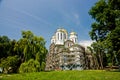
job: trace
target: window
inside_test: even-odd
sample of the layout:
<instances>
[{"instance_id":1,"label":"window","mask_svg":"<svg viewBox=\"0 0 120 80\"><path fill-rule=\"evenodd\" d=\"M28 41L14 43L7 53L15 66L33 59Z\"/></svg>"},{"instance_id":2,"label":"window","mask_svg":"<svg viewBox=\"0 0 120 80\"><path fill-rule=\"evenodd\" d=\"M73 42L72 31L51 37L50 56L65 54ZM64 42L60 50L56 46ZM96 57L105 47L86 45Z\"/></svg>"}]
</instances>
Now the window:
<instances>
[{"instance_id":1,"label":"window","mask_svg":"<svg viewBox=\"0 0 120 80\"><path fill-rule=\"evenodd\" d=\"M62 32L61 34L61 41L62 39Z\"/></svg>"},{"instance_id":2,"label":"window","mask_svg":"<svg viewBox=\"0 0 120 80\"><path fill-rule=\"evenodd\" d=\"M66 34L64 34L64 39L66 39Z\"/></svg>"},{"instance_id":3,"label":"window","mask_svg":"<svg viewBox=\"0 0 120 80\"><path fill-rule=\"evenodd\" d=\"M58 34L58 41L59 39L59 32Z\"/></svg>"},{"instance_id":4,"label":"window","mask_svg":"<svg viewBox=\"0 0 120 80\"><path fill-rule=\"evenodd\" d=\"M72 46L70 45L72 44L68 43L68 47Z\"/></svg>"},{"instance_id":5,"label":"window","mask_svg":"<svg viewBox=\"0 0 120 80\"><path fill-rule=\"evenodd\" d=\"M75 38L75 42L77 42L77 38Z\"/></svg>"}]
</instances>

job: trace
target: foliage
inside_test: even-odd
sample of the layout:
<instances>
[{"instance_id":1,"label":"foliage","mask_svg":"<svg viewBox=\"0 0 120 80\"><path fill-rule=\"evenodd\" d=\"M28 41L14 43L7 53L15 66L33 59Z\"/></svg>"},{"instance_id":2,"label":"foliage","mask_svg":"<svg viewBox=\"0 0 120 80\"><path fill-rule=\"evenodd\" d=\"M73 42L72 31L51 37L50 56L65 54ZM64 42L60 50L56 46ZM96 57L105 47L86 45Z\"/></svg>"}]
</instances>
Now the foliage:
<instances>
[{"instance_id":1,"label":"foliage","mask_svg":"<svg viewBox=\"0 0 120 80\"><path fill-rule=\"evenodd\" d=\"M84 70L86 71L59 71L45 72L28 73L17 74L13 74L8 76L9 75L1 75L2 77L0 79L5 80L119 80L119 78L120 72L113 72L98 70L90 70L92 71L88 70Z\"/></svg>"},{"instance_id":2,"label":"foliage","mask_svg":"<svg viewBox=\"0 0 120 80\"><path fill-rule=\"evenodd\" d=\"M22 63L19 69L20 74L21 73L30 72L39 72L40 70L40 63L37 61L33 59L31 59L27 62Z\"/></svg>"},{"instance_id":3,"label":"foliage","mask_svg":"<svg viewBox=\"0 0 120 80\"><path fill-rule=\"evenodd\" d=\"M20 61L19 60L18 56L9 56L6 58L2 58L1 60L0 67L1 67L5 70L3 72L7 73L16 72L17 72L17 70L19 66Z\"/></svg>"},{"instance_id":4,"label":"foliage","mask_svg":"<svg viewBox=\"0 0 120 80\"><path fill-rule=\"evenodd\" d=\"M14 51L14 45L16 44L16 40L11 40L6 36L0 36L0 59L3 58L5 58L9 56L14 56L18 54Z\"/></svg>"},{"instance_id":5,"label":"foliage","mask_svg":"<svg viewBox=\"0 0 120 80\"><path fill-rule=\"evenodd\" d=\"M95 65L93 66L96 66L95 69L103 69L106 65L107 67L106 55L104 51L103 43L99 41L97 43L95 42L92 43L91 47L89 47L89 49L93 55L93 56L95 60L94 61Z\"/></svg>"},{"instance_id":6,"label":"foliage","mask_svg":"<svg viewBox=\"0 0 120 80\"><path fill-rule=\"evenodd\" d=\"M42 61L44 61L45 56L47 52L47 50L45 46L45 42L43 38L42 37L38 37L34 35L31 31L22 31L22 37L15 46L15 48L13 48L22 54L20 55L24 55L25 62L26 61L27 61L31 59L32 57L32 59L36 59L36 53L37 55L37 56L41 57L40 58L39 62L42 63Z\"/></svg>"},{"instance_id":7,"label":"foliage","mask_svg":"<svg viewBox=\"0 0 120 80\"><path fill-rule=\"evenodd\" d=\"M6 36L0 36L0 43L9 42L11 40Z\"/></svg>"},{"instance_id":8,"label":"foliage","mask_svg":"<svg viewBox=\"0 0 120 80\"><path fill-rule=\"evenodd\" d=\"M38 65L42 67L42 63L45 62L45 58L47 53L47 50L45 46L45 42L44 38L35 36L31 31L22 31L22 37L15 45L14 50L15 50L20 53L20 55L23 63L25 60L25 63L31 59L33 59L39 62L40 65Z\"/></svg>"},{"instance_id":9,"label":"foliage","mask_svg":"<svg viewBox=\"0 0 120 80\"><path fill-rule=\"evenodd\" d=\"M108 52L109 53L111 53L107 56L112 59L108 61L110 62L114 65L118 64L116 65L120 64L120 27L116 27L108 36L107 38L104 42L104 44L108 44L104 46L106 47L105 48L109 49Z\"/></svg>"},{"instance_id":10,"label":"foliage","mask_svg":"<svg viewBox=\"0 0 120 80\"><path fill-rule=\"evenodd\" d=\"M32 61L36 64L39 64L40 68L40 69L36 71L44 70L45 63L45 59L47 52L47 48L46 50L45 43L46 43L43 37L39 37L35 35L30 31L22 31L22 38L17 41L15 40L11 40L6 36L0 36L0 52L1 66L5 68L7 72L9 72L8 70L11 66L13 71L11 72L16 72L17 70L20 66L20 64L25 62L25 64L23 64L21 65L25 66L23 65L28 66L30 65L26 65L27 62L30 62L32 58L36 62ZM16 67L15 64L16 66L17 62L12 62L15 61L13 60L18 61L19 64ZM17 56L18 59L15 59L17 58L13 56ZM10 65L14 63L15 65ZM33 71L35 70L30 70ZM19 62L18 60L19 58Z\"/></svg>"},{"instance_id":11,"label":"foliage","mask_svg":"<svg viewBox=\"0 0 120 80\"><path fill-rule=\"evenodd\" d=\"M42 62L41 67L41 71L44 71L45 69L45 62Z\"/></svg>"},{"instance_id":12,"label":"foliage","mask_svg":"<svg viewBox=\"0 0 120 80\"><path fill-rule=\"evenodd\" d=\"M112 63L112 65L116 65L115 64L119 65L120 63L117 62L120 62L120 45L119 41L120 43L119 37L120 39L120 31L119 33L120 27L120 0L100 0L90 9L89 13L95 21L91 26L92 26L92 30L90 31L90 35L91 39L96 41L97 42L92 45L92 49L93 48L95 53L97 53L97 55L102 55L100 56L104 55L105 56L105 60L104 57L100 57L96 58L101 62L99 63L104 64L104 63L103 62L108 62L106 63L105 64L109 63ZM100 46L97 47L95 46L98 45ZM97 45L93 45L95 44L96 44ZM102 49L102 53L101 51ZM107 57L107 61L106 59ZM103 59L103 61L101 60Z\"/></svg>"},{"instance_id":13,"label":"foliage","mask_svg":"<svg viewBox=\"0 0 120 80\"><path fill-rule=\"evenodd\" d=\"M6 36L0 36L0 59L4 57L7 57L10 46L10 39Z\"/></svg>"}]
</instances>

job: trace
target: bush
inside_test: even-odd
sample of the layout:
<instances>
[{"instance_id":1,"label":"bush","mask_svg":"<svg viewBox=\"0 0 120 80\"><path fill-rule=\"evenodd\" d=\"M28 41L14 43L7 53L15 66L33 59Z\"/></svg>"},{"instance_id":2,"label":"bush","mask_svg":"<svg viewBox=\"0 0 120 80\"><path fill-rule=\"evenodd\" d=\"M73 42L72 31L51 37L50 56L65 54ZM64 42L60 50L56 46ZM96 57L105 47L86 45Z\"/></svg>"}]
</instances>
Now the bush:
<instances>
[{"instance_id":1,"label":"bush","mask_svg":"<svg viewBox=\"0 0 120 80\"><path fill-rule=\"evenodd\" d=\"M45 62L42 62L41 67L41 71L44 71L45 69Z\"/></svg>"},{"instance_id":2,"label":"bush","mask_svg":"<svg viewBox=\"0 0 120 80\"><path fill-rule=\"evenodd\" d=\"M20 74L21 73L32 72L39 72L40 70L40 63L37 61L33 59L31 59L27 62L22 63L19 69Z\"/></svg>"},{"instance_id":3,"label":"bush","mask_svg":"<svg viewBox=\"0 0 120 80\"><path fill-rule=\"evenodd\" d=\"M1 59L0 67L3 68L3 73L10 73L17 72L17 70L19 66L20 58L19 60L18 56L9 56L6 58Z\"/></svg>"}]
</instances>

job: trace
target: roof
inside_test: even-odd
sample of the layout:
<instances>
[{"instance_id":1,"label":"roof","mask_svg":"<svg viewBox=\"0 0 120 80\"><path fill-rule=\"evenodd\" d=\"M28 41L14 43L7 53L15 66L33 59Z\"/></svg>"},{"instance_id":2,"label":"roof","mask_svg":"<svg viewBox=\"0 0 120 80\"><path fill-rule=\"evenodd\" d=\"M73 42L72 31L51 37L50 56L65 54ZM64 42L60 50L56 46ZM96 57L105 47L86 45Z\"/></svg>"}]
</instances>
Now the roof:
<instances>
[{"instance_id":1,"label":"roof","mask_svg":"<svg viewBox=\"0 0 120 80\"><path fill-rule=\"evenodd\" d=\"M77 35L77 33L75 32L71 32L70 35Z\"/></svg>"},{"instance_id":2,"label":"roof","mask_svg":"<svg viewBox=\"0 0 120 80\"><path fill-rule=\"evenodd\" d=\"M63 32L67 34L68 34L66 30L63 28L59 28L58 27L57 32Z\"/></svg>"}]
</instances>

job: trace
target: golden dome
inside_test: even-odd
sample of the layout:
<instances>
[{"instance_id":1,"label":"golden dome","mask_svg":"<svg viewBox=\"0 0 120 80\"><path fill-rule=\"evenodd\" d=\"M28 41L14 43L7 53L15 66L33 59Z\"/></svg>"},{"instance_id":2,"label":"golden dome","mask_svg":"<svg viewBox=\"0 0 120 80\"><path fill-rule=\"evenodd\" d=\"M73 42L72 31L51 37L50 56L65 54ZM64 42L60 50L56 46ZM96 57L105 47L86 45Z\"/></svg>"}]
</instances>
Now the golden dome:
<instances>
[{"instance_id":1,"label":"golden dome","mask_svg":"<svg viewBox=\"0 0 120 80\"><path fill-rule=\"evenodd\" d=\"M77 33L75 32L71 32L70 35L77 35Z\"/></svg>"},{"instance_id":2,"label":"golden dome","mask_svg":"<svg viewBox=\"0 0 120 80\"><path fill-rule=\"evenodd\" d=\"M67 31L64 29L62 29L62 33L63 32L67 34Z\"/></svg>"},{"instance_id":3,"label":"golden dome","mask_svg":"<svg viewBox=\"0 0 120 80\"><path fill-rule=\"evenodd\" d=\"M66 30L62 28L58 28L57 31L58 32L62 32L67 34L67 31Z\"/></svg>"},{"instance_id":4,"label":"golden dome","mask_svg":"<svg viewBox=\"0 0 120 80\"><path fill-rule=\"evenodd\" d=\"M52 39L55 39L55 36L52 36Z\"/></svg>"},{"instance_id":5,"label":"golden dome","mask_svg":"<svg viewBox=\"0 0 120 80\"><path fill-rule=\"evenodd\" d=\"M63 29L59 28L58 27L57 32L61 32L62 30Z\"/></svg>"}]
</instances>

